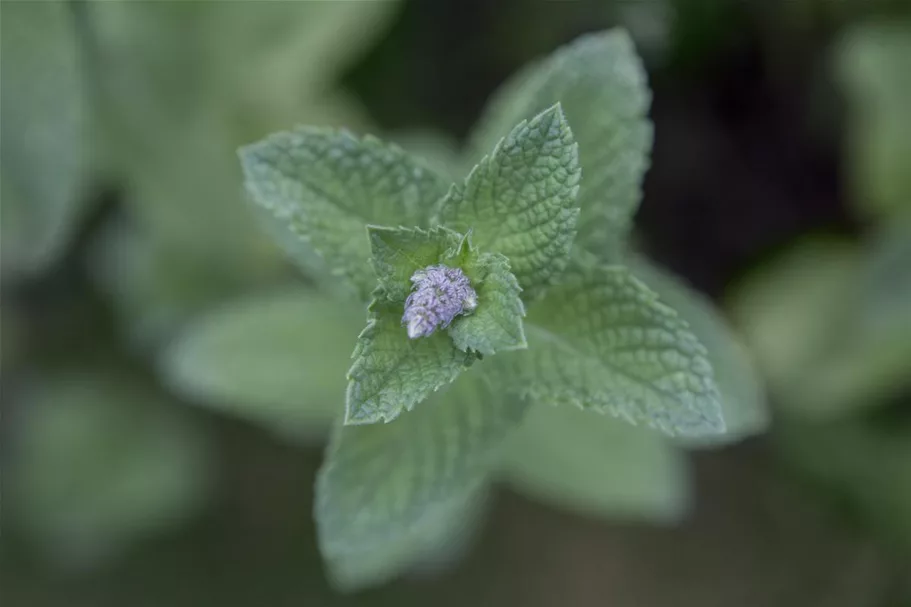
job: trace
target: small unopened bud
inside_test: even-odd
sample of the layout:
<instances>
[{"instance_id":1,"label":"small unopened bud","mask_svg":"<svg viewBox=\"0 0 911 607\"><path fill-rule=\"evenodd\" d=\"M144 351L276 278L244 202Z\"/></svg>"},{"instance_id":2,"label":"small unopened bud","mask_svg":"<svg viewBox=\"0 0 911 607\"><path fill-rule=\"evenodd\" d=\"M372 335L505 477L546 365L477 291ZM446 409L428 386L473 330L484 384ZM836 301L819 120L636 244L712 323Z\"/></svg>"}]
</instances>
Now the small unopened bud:
<instances>
[{"instance_id":1,"label":"small unopened bud","mask_svg":"<svg viewBox=\"0 0 911 607\"><path fill-rule=\"evenodd\" d=\"M419 269L410 277L414 288L405 303L405 309L402 321L406 328L410 339L431 335L437 328L446 328L458 314L472 311L478 306L477 295L461 269L439 265Z\"/></svg>"}]
</instances>

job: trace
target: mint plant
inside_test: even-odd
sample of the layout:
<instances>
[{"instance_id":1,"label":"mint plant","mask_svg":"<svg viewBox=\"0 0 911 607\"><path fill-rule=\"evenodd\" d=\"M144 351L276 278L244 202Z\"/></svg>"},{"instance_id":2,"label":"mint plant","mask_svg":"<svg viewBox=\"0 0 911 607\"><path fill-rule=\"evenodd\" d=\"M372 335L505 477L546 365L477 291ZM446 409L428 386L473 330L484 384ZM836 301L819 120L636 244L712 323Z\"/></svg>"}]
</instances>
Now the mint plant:
<instances>
[{"instance_id":1,"label":"mint plant","mask_svg":"<svg viewBox=\"0 0 911 607\"><path fill-rule=\"evenodd\" d=\"M684 320L626 267L627 243L651 140L645 73L626 33L615 31L585 36L525 70L504 86L477 127L467 154L478 159L462 181L453 184L406 151L371 136L358 137L344 130L306 126L275 134L239 150L248 193L266 228L314 280L366 303L367 321L354 346L346 394L318 481L315 513L323 553L339 586L349 588L379 581L407 567L461 524L498 463L499 452L530 406L576 407L650 427L665 434L695 440L724 433L725 423L709 354Z\"/></svg>"}]
</instances>

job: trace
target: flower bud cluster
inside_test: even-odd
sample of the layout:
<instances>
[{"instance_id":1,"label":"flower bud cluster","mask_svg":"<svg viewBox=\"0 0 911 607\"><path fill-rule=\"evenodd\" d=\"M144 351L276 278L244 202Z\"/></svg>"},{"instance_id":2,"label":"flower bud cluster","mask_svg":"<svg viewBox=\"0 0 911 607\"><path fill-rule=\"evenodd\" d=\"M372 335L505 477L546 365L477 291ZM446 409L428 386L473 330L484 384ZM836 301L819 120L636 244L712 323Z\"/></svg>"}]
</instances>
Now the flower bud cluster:
<instances>
[{"instance_id":1,"label":"flower bud cluster","mask_svg":"<svg viewBox=\"0 0 911 607\"><path fill-rule=\"evenodd\" d=\"M433 265L416 271L411 278L413 290L406 300L402 322L406 326L409 337L413 339L430 335L438 328L446 328L456 316L472 311L477 307L477 296L467 276L458 268L453 268L442 265Z\"/></svg>"}]
</instances>

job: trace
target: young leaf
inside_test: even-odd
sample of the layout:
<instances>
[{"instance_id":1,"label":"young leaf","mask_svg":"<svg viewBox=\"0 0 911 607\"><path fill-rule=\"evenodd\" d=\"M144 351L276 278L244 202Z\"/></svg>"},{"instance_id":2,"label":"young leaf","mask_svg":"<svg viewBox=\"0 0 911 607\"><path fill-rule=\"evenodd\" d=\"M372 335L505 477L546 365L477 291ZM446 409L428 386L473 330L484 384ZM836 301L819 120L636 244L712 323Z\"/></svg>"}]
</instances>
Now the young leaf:
<instances>
[{"instance_id":1,"label":"young leaf","mask_svg":"<svg viewBox=\"0 0 911 607\"><path fill-rule=\"evenodd\" d=\"M530 65L508 82L496 95L473 133L472 146L476 158L487 151L517 122L560 101L573 130L585 174L576 202L581 209L576 244L615 259L619 255L641 197L641 183L648 164L648 155L652 141L652 127L647 117L650 98L645 71L628 34L620 29L582 36L545 59Z\"/></svg>"},{"instance_id":2,"label":"young leaf","mask_svg":"<svg viewBox=\"0 0 911 607\"><path fill-rule=\"evenodd\" d=\"M659 433L647 428L634 428L618 420L573 407L556 407L544 404L532 407L521 426L509 441L504 456L503 476L517 490L541 501L585 515L614 520L643 520L659 522L675 522L685 513L690 501L688 476L685 456Z\"/></svg>"},{"instance_id":3,"label":"young leaf","mask_svg":"<svg viewBox=\"0 0 911 607\"><path fill-rule=\"evenodd\" d=\"M705 349L673 310L658 302L656 296L624 268L573 265L564 276L564 282L552 289L545 298L530 309L525 325L529 351L492 357L506 389L545 404L567 404L619 416L633 422L644 422L669 434L696 436L724 432L724 424L712 371Z\"/></svg>"},{"instance_id":4,"label":"young leaf","mask_svg":"<svg viewBox=\"0 0 911 607\"><path fill-rule=\"evenodd\" d=\"M477 307L473 313L457 318L449 328L449 334L458 348L465 351L475 351L485 355L491 355L499 351L523 349L527 347L522 320L526 312L520 296L521 289L515 276L510 272L509 262L502 254L481 254L475 265L465 270L476 286L478 301Z\"/></svg>"},{"instance_id":5,"label":"young leaf","mask_svg":"<svg viewBox=\"0 0 911 607\"><path fill-rule=\"evenodd\" d=\"M262 206L286 224L288 229L310 244L331 272L345 278L366 300L375 285L375 278L368 263L370 248L363 229L366 224L384 224L418 226L427 224L429 212L446 191L446 182L421 165L398 147L386 144L373 137L358 138L345 131L311 127L300 127L292 131L274 134L260 142L241 148L240 153L248 190L254 203Z\"/></svg>"},{"instance_id":6,"label":"young leaf","mask_svg":"<svg viewBox=\"0 0 911 607\"><path fill-rule=\"evenodd\" d=\"M482 378L469 373L430 398L420 407L389 424L337 427L328 449L325 462L318 476L315 512L321 552L338 572L363 562L365 556L379 561L384 553L400 560L402 543L408 540L414 529L425 529L451 510L453 503L483 484L509 431L516 426L525 410L525 405L518 399L503 398L491 391Z\"/></svg>"},{"instance_id":7,"label":"young leaf","mask_svg":"<svg viewBox=\"0 0 911 607\"><path fill-rule=\"evenodd\" d=\"M345 424L371 424L381 421L389 422L395 419L404 411L409 411L433 392L453 380L473 363L477 355L460 351L445 332L437 332L425 337L411 340L402 324L402 303L389 301L378 289L368 309L368 324L359 337L352 356L355 360L348 374L349 382L346 397Z\"/></svg>"},{"instance_id":8,"label":"young leaf","mask_svg":"<svg viewBox=\"0 0 911 607\"><path fill-rule=\"evenodd\" d=\"M454 185L440 202L437 221L464 233L472 231L473 241L481 250L500 253L506 256L519 283L530 294L548 285L565 267L575 232L578 213L575 202L580 176L577 147L561 107L558 103L527 122L520 122L471 172L463 185Z\"/></svg>"},{"instance_id":9,"label":"young leaf","mask_svg":"<svg viewBox=\"0 0 911 607\"><path fill-rule=\"evenodd\" d=\"M693 333L707 349L709 361L713 367L720 394L720 399L726 430L724 434L698 437L681 437L680 441L686 446L698 447L718 445L737 441L766 429L769 423L769 414L763 383L748 352L740 339L721 314L707 298L690 287L677 277L643 258L638 257L629 260L629 266L633 273L658 294L660 301L674 309L690 326Z\"/></svg>"},{"instance_id":10,"label":"young leaf","mask_svg":"<svg viewBox=\"0 0 911 607\"><path fill-rule=\"evenodd\" d=\"M463 239L462 235L440 226L428 230L404 228L390 228L370 225L366 228L372 253L372 261L379 285L391 301L404 301L413 288L411 279L415 272L429 266L444 263L446 259L455 256Z\"/></svg>"},{"instance_id":11,"label":"young leaf","mask_svg":"<svg viewBox=\"0 0 911 607\"><path fill-rule=\"evenodd\" d=\"M298 288L260 294L231 302L203 316L187 328L164 353L162 369L167 383L185 397L226 413L251 420L292 439L324 439L331 425L343 412L344 374L350 360L350 339L358 318L356 310L306 289Z\"/></svg>"}]
</instances>

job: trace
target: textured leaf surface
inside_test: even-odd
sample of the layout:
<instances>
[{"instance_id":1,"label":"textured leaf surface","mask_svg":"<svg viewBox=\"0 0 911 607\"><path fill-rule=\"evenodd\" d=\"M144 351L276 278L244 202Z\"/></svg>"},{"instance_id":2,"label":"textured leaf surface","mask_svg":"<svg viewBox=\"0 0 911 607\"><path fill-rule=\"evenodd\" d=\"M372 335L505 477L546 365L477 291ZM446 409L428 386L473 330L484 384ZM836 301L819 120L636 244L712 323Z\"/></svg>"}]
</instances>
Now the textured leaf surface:
<instances>
[{"instance_id":1,"label":"textured leaf surface","mask_svg":"<svg viewBox=\"0 0 911 607\"><path fill-rule=\"evenodd\" d=\"M348 280L362 297L367 298L375 285L375 278L368 262L370 250L365 231L366 224L383 224L415 226L427 225L430 212L437 200L445 194L447 184L396 146L387 145L372 137L358 138L346 131L309 127L300 127L292 131L274 134L262 141L242 148L240 152L248 190L254 203L262 206L283 222L295 235L309 243L331 272Z\"/></svg>"},{"instance_id":2,"label":"textured leaf surface","mask_svg":"<svg viewBox=\"0 0 911 607\"><path fill-rule=\"evenodd\" d=\"M474 264L465 271L471 279L478 296L477 309L469 315L457 317L447 331L458 349L475 351L490 356L498 351L524 349L527 345L522 320L526 312L520 296L521 290L515 276L511 273L508 260L500 254L482 254Z\"/></svg>"},{"instance_id":3,"label":"textured leaf surface","mask_svg":"<svg viewBox=\"0 0 911 607\"><path fill-rule=\"evenodd\" d=\"M644 422L669 434L698 436L723 432L724 426L711 366L705 349L674 311L657 301L656 295L621 267L604 268L576 266L566 272L564 283L550 290L546 298L530 308L525 324L529 350L495 357L485 364L495 363L507 389L545 404L567 404L619 416L633 422Z\"/></svg>"},{"instance_id":4,"label":"textured leaf surface","mask_svg":"<svg viewBox=\"0 0 911 607\"><path fill-rule=\"evenodd\" d=\"M459 351L445 332L436 332L429 336L410 340L401 320L403 307L401 302L391 302L378 292L368 311L368 325L358 338L353 355L354 362L348 373L349 381L346 400L345 424L369 424L396 419L402 412L410 410L432 393L453 380L474 362L476 354Z\"/></svg>"},{"instance_id":5,"label":"textured leaf surface","mask_svg":"<svg viewBox=\"0 0 911 607\"><path fill-rule=\"evenodd\" d=\"M290 438L325 436L333 421L342 415L346 372L350 359L350 343L360 315L356 307L351 308L306 289L292 288L235 300L205 315L187 328L163 355L163 371L170 386L186 397L220 411L259 423Z\"/></svg>"},{"instance_id":6,"label":"textured leaf surface","mask_svg":"<svg viewBox=\"0 0 911 607\"><path fill-rule=\"evenodd\" d=\"M414 530L430 526L452 509L452 503L481 485L499 453L504 439L520 420L526 406L520 401L493 394L475 372L470 372L426 401L422 406L390 423L355 426L339 426L329 446L325 462L317 480L316 518L321 549L325 558L341 571L367 557L377 560L385 551L397 559L396 553Z\"/></svg>"},{"instance_id":7,"label":"textured leaf surface","mask_svg":"<svg viewBox=\"0 0 911 607\"><path fill-rule=\"evenodd\" d=\"M368 226L367 230L372 254L372 259L379 285L389 299L395 301L404 301L412 289L411 277L418 270L428 266L443 263L457 255L463 236L440 226L427 230L416 228L391 228L376 226Z\"/></svg>"},{"instance_id":8,"label":"textured leaf surface","mask_svg":"<svg viewBox=\"0 0 911 607\"><path fill-rule=\"evenodd\" d=\"M4 2L0 33L0 119L3 125L0 177L2 184L1 258L4 279L43 270L62 253L88 198L83 190L91 152L88 145L89 114L76 29L70 8L65 2Z\"/></svg>"},{"instance_id":9,"label":"textured leaf surface","mask_svg":"<svg viewBox=\"0 0 911 607\"><path fill-rule=\"evenodd\" d=\"M763 384L751 358L739 337L721 314L706 297L696 291L674 275L642 258L630 259L630 267L634 275L642 279L646 285L657 293L661 302L673 308L689 325L693 333L706 348L719 390L722 412L727 431L723 434L691 438L681 437L681 442L687 446L709 446L733 442L765 430L769 423L769 412Z\"/></svg>"},{"instance_id":10,"label":"textured leaf surface","mask_svg":"<svg viewBox=\"0 0 911 607\"><path fill-rule=\"evenodd\" d=\"M494 98L474 132L472 148L477 158L487 151L518 122L560 101L577 142L584 175L576 203L581 208L576 243L616 259L641 198L641 182L647 168L653 133L647 114L651 99L644 68L627 33L619 29L583 36L544 59L530 65L507 82Z\"/></svg>"},{"instance_id":11,"label":"textured leaf surface","mask_svg":"<svg viewBox=\"0 0 911 607\"><path fill-rule=\"evenodd\" d=\"M673 446L662 434L646 428L636 428L615 419L572 407L537 405L530 410L520 428L510 440L504 459L503 477L520 492L557 507L611 520L642 520L666 522L676 521L685 513L690 501L687 468L684 453Z\"/></svg>"},{"instance_id":12,"label":"textured leaf surface","mask_svg":"<svg viewBox=\"0 0 911 607\"><path fill-rule=\"evenodd\" d=\"M511 268L523 289L530 291L544 288L565 267L575 232L578 213L575 202L580 176L578 150L561 108L558 103L527 122L522 122L494 147L493 151L474 168L463 184L454 186L440 203L438 221L463 233L472 232L474 243L483 251L501 253L509 259Z\"/></svg>"}]
</instances>

